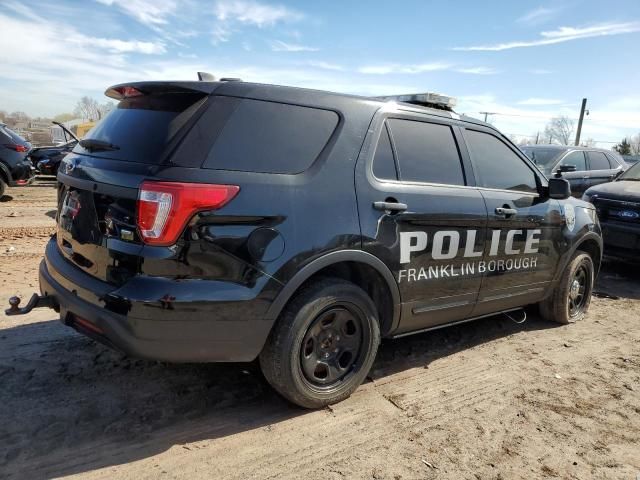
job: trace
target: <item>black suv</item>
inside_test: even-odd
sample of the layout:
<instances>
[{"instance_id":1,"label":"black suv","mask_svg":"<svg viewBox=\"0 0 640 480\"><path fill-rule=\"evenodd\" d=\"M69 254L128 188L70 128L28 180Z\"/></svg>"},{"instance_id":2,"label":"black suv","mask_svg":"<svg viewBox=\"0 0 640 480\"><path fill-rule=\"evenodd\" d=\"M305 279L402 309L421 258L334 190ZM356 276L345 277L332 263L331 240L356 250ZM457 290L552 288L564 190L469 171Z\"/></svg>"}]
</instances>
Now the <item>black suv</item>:
<instances>
[{"instance_id":1,"label":"black suv","mask_svg":"<svg viewBox=\"0 0 640 480\"><path fill-rule=\"evenodd\" d=\"M14 187L28 184L33 178L34 174L34 170L27 156L31 149L31 144L19 135L9 128L6 124L0 123L0 197L1 199L7 186Z\"/></svg>"},{"instance_id":2,"label":"black suv","mask_svg":"<svg viewBox=\"0 0 640 480\"><path fill-rule=\"evenodd\" d=\"M594 206L571 197L566 179L546 179L523 153L490 125L440 109L304 89L230 81L226 82L150 82L113 86L105 94L119 101L118 107L97 125L64 160L59 171L58 232L49 242L40 270L41 296L35 295L23 310L14 297L9 314L23 313L38 305L57 309L64 324L130 355L173 362L259 361L266 378L281 394L298 405L314 408L342 400L356 390L372 365L381 337L397 337L514 310L539 302L544 317L566 324L582 317L587 309L603 246Z\"/></svg>"},{"instance_id":3,"label":"black suv","mask_svg":"<svg viewBox=\"0 0 640 480\"><path fill-rule=\"evenodd\" d=\"M548 176L559 170L566 179L570 182L572 194L578 198L589 188L596 185L613 181L627 169L628 165L616 151L588 147L553 145L529 145L521 147L527 156Z\"/></svg>"}]
</instances>

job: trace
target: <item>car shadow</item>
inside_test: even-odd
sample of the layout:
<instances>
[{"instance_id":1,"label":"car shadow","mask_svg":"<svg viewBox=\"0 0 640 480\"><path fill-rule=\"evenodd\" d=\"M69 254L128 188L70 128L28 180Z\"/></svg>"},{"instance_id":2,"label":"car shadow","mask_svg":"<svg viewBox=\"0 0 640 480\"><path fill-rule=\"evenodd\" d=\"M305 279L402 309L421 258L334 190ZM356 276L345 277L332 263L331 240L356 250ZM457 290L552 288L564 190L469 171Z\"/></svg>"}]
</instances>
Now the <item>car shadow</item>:
<instances>
[{"instance_id":1,"label":"car shadow","mask_svg":"<svg viewBox=\"0 0 640 480\"><path fill-rule=\"evenodd\" d=\"M603 264L594 288L596 295L599 295L612 298L626 298L640 300L640 270L636 264L614 260L605 260Z\"/></svg>"},{"instance_id":2,"label":"car shadow","mask_svg":"<svg viewBox=\"0 0 640 480\"><path fill-rule=\"evenodd\" d=\"M55 321L45 321L0 330L0 436L0 470L15 478L48 478L80 473L151 457L176 445L219 438L245 431L263 428L309 412L291 405L278 396L265 381L256 364L222 364L178 365L132 359L94 342ZM553 328L557 325L541 320L533 310L527 322L518 325L502 315L436 331L383 342L368 381L379 379L407 369L426 366L433 361L466 349L523 331Z\"/></svg>"},{"instance_id":3,"label":"car shadow","mask_svg":"<svg viewBox=\"0 0 640 480\"><path fill-rule=\"evenodd\" d=\"M50 210L45 213L45 215L53 219L55 219L57 214L57 210Z\"/></svg>"},{"instance_id":4,"label":"car shadow","mask_svg":"<svg viewBox=\"0 0 640 480\"><path fill-rule=\"evenodd\" d=\"M2 203L12 201L14 197L10 195L5 194L2 196L0 196L0 202Z\"/></svg>"}]
</instances>

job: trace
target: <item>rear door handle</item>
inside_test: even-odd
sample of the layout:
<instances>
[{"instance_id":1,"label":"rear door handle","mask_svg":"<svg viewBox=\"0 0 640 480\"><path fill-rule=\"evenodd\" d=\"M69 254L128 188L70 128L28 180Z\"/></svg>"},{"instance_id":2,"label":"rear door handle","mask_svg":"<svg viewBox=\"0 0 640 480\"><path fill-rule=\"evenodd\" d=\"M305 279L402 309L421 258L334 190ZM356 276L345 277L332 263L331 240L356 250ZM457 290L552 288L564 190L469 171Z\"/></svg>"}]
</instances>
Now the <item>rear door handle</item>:
<instances>
[{"instance_id":1,"label":"rear door handle","mask_svg":"<svg viewBox=\"0 0 640 480\"><path fill-rule=\"evenodd\" d=\"M387 211L391 211L398 212L407 210L408 205L403 203L395 202L375 201L377 202L373 202L373 206L376 210Z\"/></svg>"},{"instance_id":2,"label":"rear door handle","mask_svg":"<svg viewBox=\"0 0 640 480\"><path fill-rule=\"evenodd\" d=\"M507 217L508 216L516 215L519 212L515 209L502 207L497 207L494 212L498 215Z\"/></svg>"}]
</instances>

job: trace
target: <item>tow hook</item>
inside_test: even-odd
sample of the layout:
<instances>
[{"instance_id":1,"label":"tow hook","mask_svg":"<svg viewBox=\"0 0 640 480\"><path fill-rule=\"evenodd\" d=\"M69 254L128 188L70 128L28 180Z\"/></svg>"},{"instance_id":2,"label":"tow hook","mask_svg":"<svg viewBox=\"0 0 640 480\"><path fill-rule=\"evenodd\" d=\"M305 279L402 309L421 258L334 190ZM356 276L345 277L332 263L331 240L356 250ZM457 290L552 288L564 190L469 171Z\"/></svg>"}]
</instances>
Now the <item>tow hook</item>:
<instances>
[{"instance_id":1,"label":"tow hook","mask_svg":"<svg viewBox=\"0 0 640 480\"><path fill-rule=\"evenodd\" d=\"M42 296L34 293L25 307L19 307L21 301L21 297L14 296L9 299L10 308L5 309L5 314L9 316L26 314L35 308L39 308L44 307L56 309L59 308L53 297L46 295Z\"/></svg>"}]
</instances>

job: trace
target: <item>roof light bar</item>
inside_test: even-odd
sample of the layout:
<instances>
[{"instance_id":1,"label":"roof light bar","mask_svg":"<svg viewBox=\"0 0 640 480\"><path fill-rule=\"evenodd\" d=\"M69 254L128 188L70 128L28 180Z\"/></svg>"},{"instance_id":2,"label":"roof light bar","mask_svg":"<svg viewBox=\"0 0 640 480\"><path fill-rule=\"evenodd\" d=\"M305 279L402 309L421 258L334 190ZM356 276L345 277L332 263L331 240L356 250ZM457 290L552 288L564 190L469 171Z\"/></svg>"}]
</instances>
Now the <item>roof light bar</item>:
<instances>
[{"instance_id":1,"label":"roof light bar","mask_svg":"<svg viewBox=\"0 0 640 480\"><path fill-rule=\"evenodd\" d=\"M424 93L407 94L399 95L383 96L375 97L381 100L401 102L406 103L451 111L456 106L457 102L456 98L432 92L426 92Z\"/></svg>"}]
</instances>

